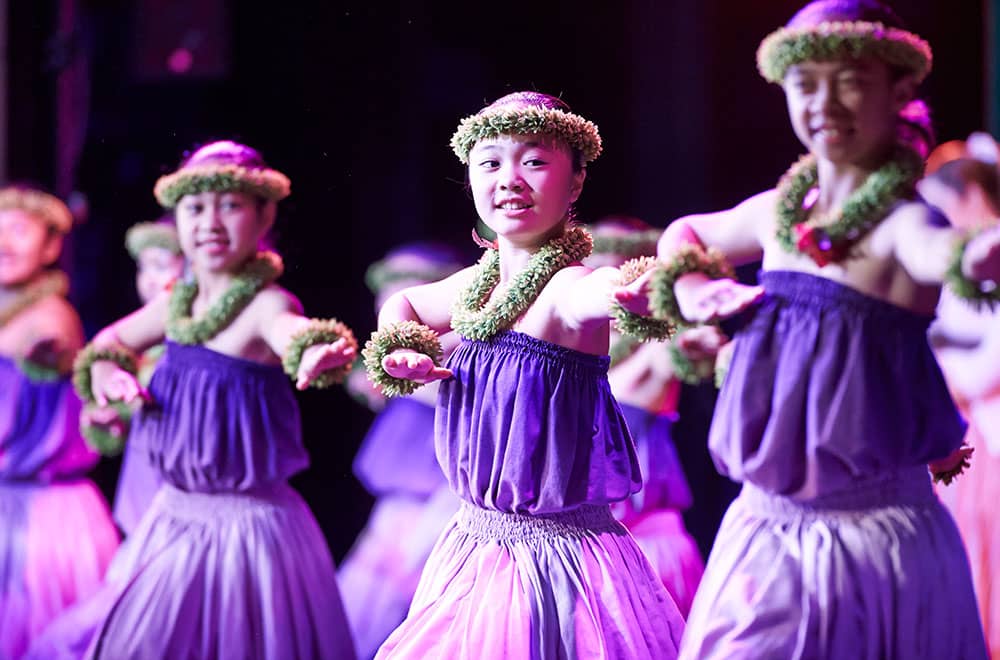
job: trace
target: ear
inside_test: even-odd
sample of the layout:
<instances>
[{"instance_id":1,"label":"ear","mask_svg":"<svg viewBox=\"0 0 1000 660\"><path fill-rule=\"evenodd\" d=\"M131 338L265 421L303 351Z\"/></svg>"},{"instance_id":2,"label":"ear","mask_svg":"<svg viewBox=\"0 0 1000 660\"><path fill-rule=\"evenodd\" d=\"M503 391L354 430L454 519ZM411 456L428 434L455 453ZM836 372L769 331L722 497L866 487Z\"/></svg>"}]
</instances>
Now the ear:
<instances>
[{"instance_id":1,"label":"ear","mask_svg":"<svg viewBox=\"0 0 1000 660\"><path fill-rule=\"evenodd\" d=\"M912 75L904 75L894 82L892 88L892 99L894 111L896 113L900 112L907 104L915 98L917 83L915 79Z\"/></svg>"},{"instance_id":2,"label":"ear","mask_svg":"<svg viewBox=\"0 0 1000 660\"><path fill-rule=\"evenodd\" d=\"M571 181L570 196L570 203L576 202L582 192L584 182L586 178L587 172L586 168L582 168L579 172L574 173Z\"/></svg>"},{"instance_id":3,"label":"ear","mask_svg":"<svg viewBox=\"0 0 1000 660\"><path fill-rule=\"evenodd\" d=\"M42 247L42 261L47 266L54 264L59 257L62 251L64 236L57 232L50 230Z\"/></svg>"},{"instance_id":4,"label":"ear","mask_svg":"<svg viewBox=\"0 0 1000 660\"><path fill-rule=\"evenodd\" d=\"M262 226L265 232L271 229L276 219L276 202L272 201L267 201L260 207L259 214L262 224Z\"/></svg>"}]
</instances>

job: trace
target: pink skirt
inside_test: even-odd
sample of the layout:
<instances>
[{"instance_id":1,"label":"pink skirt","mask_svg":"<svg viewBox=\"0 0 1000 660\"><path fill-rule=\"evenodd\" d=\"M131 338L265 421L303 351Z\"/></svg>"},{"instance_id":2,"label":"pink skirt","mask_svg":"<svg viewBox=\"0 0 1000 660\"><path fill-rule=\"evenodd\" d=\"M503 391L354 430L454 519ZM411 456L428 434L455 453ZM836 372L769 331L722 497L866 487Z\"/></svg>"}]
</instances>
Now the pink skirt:
<instances>
[{"instance_id":1,"label":"pink skirt","mask_svg":"<svg viewBox=\"0 0 1000 660\"><path fill-rule=\"evenodd\" d=\"M662 509L639 513L633 512L630 508L620 511L616 508L616 516L628 529L685 618L687 617L704 570L704 562L697 545L686 529L680 512L672 509Z\"/></svg>"},{"instance_id":2,"label":"pink skirt","mask_svg":"<svg viewBox=\"0 0 1000 660\"><path fill-rule=\"evenodd\" d=\"M921 467L859 484L849 491L806 503L766 493L747 483L726 514L694 602L682 645L681 658L701 660L743 658L843 658L878 660L889 658L981 659L986 657L982 628L977 613L965 551L952 518L933 494L926 468Z\"/></svg>"},{"instance_id":3,"label":"pink skirt","mask_svg":"<svg viewBox=\"0 0 1000 660\"><path fill-rule=\"evenodd\" d=\"M30 641L66 608L97 591L119 542L106 502L92 481L80 480L47 484L0 482L0 658L16 659L26 652Z\"/></svg>"},{"instance_id":4,"label":"pink skirt","mask_svg":"<svg viewBox=\"0 0 1000 660\"><path fill-rule=\"evenodd\" d=\"M1000 456L991 453L978 427L974 423L969 426L967 440L976 450L970 461L970 468L949 486L939 486L938 491L942 500L954 516L968 552L973 582L989 648L992 655L1000 656L1000 519L996 508L1000 500Z\"/></svg>"},{"instance_id":5,"label":"pink skirt","mask_svg":"<svg viewBox=\"0 0 1000 660\"><path fill-rule=\"evenodd\" d=\"M339 596L332 561L324 539L304 500L287 484L275 484L251 493L189 493L164 485L109 567L105 587L94 597L78 605L53 624L32 646L30 658L105 658L117 660L155 658L228 658L280 660L287 658L352 659L354 652Z\"/></svg>"},{"instance_id":6,"label":"pink skirt","mask_svg":"<svg viewBox=\"0 0 1000 660\"><path fill-rule=\"evenodd\" d=\"M534 516L509 514L463 505L438 542L426 566L408 616L378 652L377 658L519 658L669 659L675 657L684 625L679 611L627 530L603 507L588 507L561 514Z\"/></svg>"}]
</instances>

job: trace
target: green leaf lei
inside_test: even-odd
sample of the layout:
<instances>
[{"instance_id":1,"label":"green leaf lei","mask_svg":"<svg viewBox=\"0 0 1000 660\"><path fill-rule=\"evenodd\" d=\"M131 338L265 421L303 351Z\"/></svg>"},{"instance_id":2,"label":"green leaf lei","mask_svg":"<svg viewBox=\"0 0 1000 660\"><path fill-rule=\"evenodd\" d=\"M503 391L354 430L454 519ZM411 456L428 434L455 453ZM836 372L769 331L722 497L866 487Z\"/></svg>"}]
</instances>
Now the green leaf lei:
<instances>
[{"instance_id":1,"label":"green leaf lei","mask_svg":"<svg viewBox=\"0 0 1000 660\"><path fill-rule=\"evenodd\" d=\"M132 407L120 401L115 401L108 404L117 411L122 427L122 435L115 436L109 430L95 425L85 426L81 424L80 431L88 446L103 456L115 456L121 453L128 435L128 430L133 413ZM91 406L96 406L96 404L87 404Z\"/></svg>"},{"instance_id":2,"label":"green leaf lei","mask_svg":"<svg viewBox=\"0 0 1000 660\"><path fill-rule=\"evenodd\" d=\"M386 398L410 394L423 385L411 380L393 377L386 372L382 364L383 359L393 351L402 348L410 349L428 356L436 366L440 365L443 352L437 333L430 328L415 321L408 320L390 324L373 333L363 349L362 354L369 379Z\"/></svg>"},{"instance_id":3,"label":"green leaf lei","mask_svg":"<svg viewBox=\"0 0 1000 660\"><path fill-rule=\"evenodd\" d=\"M615 328L622 334L633 338L641 342L666 339L672 334L673 329L671 321L636 314L626 310L619 302L613 302L611 306L611 315ZM655 257L643 256L628 260L620 266L620 281L622 285L626 285L634 281L647 271L658 267L658 263Z\"/></svg>"},{"instance_id":4,"label":"green leaf lei","mask_svg":"<svg viewBox=\"0 0 1000 660\"><path fill-rule=\"evenodd\" d=\"M993 282L981 282L966 277L962 269L962 263L965 250L968 244L979 232L971 232L955 244L945 275L945 283L950 287L954 294L971 304L974 308L979 309L986 307L993 308L1000 300L1000 287Z\"/></svg>"},{"instance_id":5,"label":"green leaf lei","mask_svg":"<svg viewBox=\"0 0 1000 660\"><path fill-rule=\"evenodd\" d=\"M896 202L911 195L915 184L923 173L923 161L914 151L900 147L889 161L870 174L861 186L850 195L834 221L804 232L795 229L807 219L803 204L806 194L819 183L816 159L812 154L804 156L787 171L778 184L778 193L776 238L781 247L791 253L799 252L809 255L821 265L844 257L848 248L860 239L884 218Z\"/></svg>"},{"instance_id":6,"label":"green leaf lei","mask_svg":"<svg viewBox=\"0 0 1000 660\"><path fill-rule=\"evenodd\" d=\"M78 353L74 361L72 382L75 390L80 399L86 403L96 403L93 393L91 371L91 366L97 361L111 361L129 373L136 374L138 369L136 359L132 352L120 345L110 345L102 347L96 347L93 343L89 343Z\"/></svg>"},{"instance_id":7,"label":"green leaf lei","mask_svg":"<svg viewBox=\"0 0 1000 660\"><path fill-rule=\"evenodd\" d=\"M41 300L51 295L63 297L68 291L68 277L61 271L49 271L41 274L35 280L24 287L9 304L0 310L0 327L4 326L19 314Z\"/></svg>"},{"instance_id":8,"label":"green leaf lei","mask_svg":"<svg viewBox=\"0 0 1000 660\"><path fill-rule=\"evenodd\" d=\"M768 82L781 84L789 67L798 63L811 60L824 61L841 58L875 57L895 67L900 67L916 77L917 82L922 81L930 71L932 63L932 53L928 43L913 33L897 28L888 28L879 22L857 21L829 21L810 26L777 29L762 41L757 52L758 70Z\"/></svg>"},{"instance_id":9,"label":"green leaf lei","mask_svg":"<svg viewBox=\"0 0 1000 660\"><path fill-rule=\"evenodd\" d=\"M346 339L348 345L357 350L357 342L351 330L344 324L334 319L310 319L307 325L293 335L282 359L283 370L291 378L296 380L304 351L311 346L322 343L332 343L342 338ZM321 389L343 382L353 366L352 362L338 367L326 370L313 380L312 386Z\"/></svg>"},{"instance_id":10,"label":"green leaf lei","mask_svg":"<svg viewBox=\"0 0 1000 660\"><path fill-rule=\"evenodd\" d=\"M168 338L180 344L203 344L227 326L239 315L260 291L283 273L283 262L277 253L267 251L260 253L245 266L222 295L206 312L202 319L195 320L190 316L193 303L199 289L195 281L174 283L169 304L166 332Z\"/></svg>"},{"instance_id":11,"label":"green leaf lei","mask_svg":"<svg viewBox=\"0 0 1000 660\"><path fill-rule=\"evenodd\" d=\"M681 313L674 292L674 284L683 275L696 272L702 273L712 279L729 278L734 277L734 272L722 253L715 248L705 250L702 246L688 243L679 247L670 262L662 265L655 273L650 283L650 309L654 318L669 322L675 330L695 325L686 320Z\"/></svg>"},{"instance_id":12,"label":"green leaf lei","mask_svg":"<svg viewBox=\"0 0 1000 660\"><path fill-rule=\"evenodd\" d=\"M510 328L536 299L546 284L557 271L588 256L592 249L592 238L584 228L570 225L561 236L551 239L532 255L524 268L508 282L504 291L493 299L488 299L500 280L500 258L498 249L488 249L480 260L472 282L459 296L452 310L451 327L465 338L476 340L487 340L503 330Z\"/></svg>"}]
</instances>

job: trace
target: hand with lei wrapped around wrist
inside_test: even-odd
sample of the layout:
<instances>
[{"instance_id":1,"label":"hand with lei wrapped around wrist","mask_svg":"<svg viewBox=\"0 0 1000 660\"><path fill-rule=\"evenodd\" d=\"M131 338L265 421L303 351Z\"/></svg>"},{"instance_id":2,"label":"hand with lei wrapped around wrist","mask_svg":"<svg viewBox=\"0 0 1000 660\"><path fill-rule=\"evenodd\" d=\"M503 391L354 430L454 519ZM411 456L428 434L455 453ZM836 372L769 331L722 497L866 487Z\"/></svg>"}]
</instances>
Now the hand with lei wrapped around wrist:
<instances>
[{"instance_id":1,"label":"hand with lei wrapped around wrist","mask_svg":"<svg viewBox=\"0 0 1000 660\"><path fill-rule=\"evenodd\" d=\"M646 293L658 263L654 257L642 256L627 261L619 267L620 277L620 287L613 292L613 300L611 308L611 314L615 327L621 334L640 341L657 341L669 338L673 333L673 326L669 321L648 317L649 301Z\"/></svg>"},{"instance_id":2,"label":"hand with lei wrapped around wrist","mask_svg":"<svg viewBox=\"0 0 1000 660\"><path fill-rule=\"evenodd\" d=\"M411 394L423 384L451 377L451 371L440 366L442 348L437 333L430 328L415 321L403 321L388 324L373 334L362 352L370 380L386 397Z\"/></svg>"},{"instance_id":3,"label":"hand with lei wrapped around wrist","mask_svg":"<svg viewBox=\"0 0 1000 660\"><path fill-rule=\"evenodd\" d=\"M357 354L357 342L351 330L344 324L333 319L328 320L312 319L298 331L294 333L282 359L283 368L288 375L296 381L296 389L303 390L308 387L325 388L337 383L341 383L350 371Z\"/></svg>"},{"instance_id":4,"label":"hand with lei wrapped around wrist","mask_svg":"<svg viewBox=\"0 0 1000 660\"><path fill-rule=\"evenodd\" d=\"M133 410L129 405L121 402L113 402L109 405L101 407L96 404L89 404L84 407L80 417L80 431L89 446L103 456L114 456L120 454L127 436Z\"/></svg>"},{"instance_id":5,"label":"hand with lei wrapped around wrist","mask_svg":"<svg viewBox=\"0 0 1000 660\"><path fill-rule=\"evenodd\" d=\"M73 385L78 395L83 401L105 407L112 401L120 401L128 404L138 399L149 401L151 397L136 378L137 364L135 356L126 348L116 343L99 346L91 343L79 352L74 362Z\"/></svg>"},{"instance_id":6,"label":"hand with lei wrapped around wrist","mask_svg":"<svg viewBox=\"0 0 1000 660\"><path fill-rule=\"evenodd\" d=\"M993 308L1000 300L1000 233L1000 224L975 232L956 243L952 258L946 273L945 280L951 287L955 294L978 307L985 304Z\"/></svg>"}]
</instances>

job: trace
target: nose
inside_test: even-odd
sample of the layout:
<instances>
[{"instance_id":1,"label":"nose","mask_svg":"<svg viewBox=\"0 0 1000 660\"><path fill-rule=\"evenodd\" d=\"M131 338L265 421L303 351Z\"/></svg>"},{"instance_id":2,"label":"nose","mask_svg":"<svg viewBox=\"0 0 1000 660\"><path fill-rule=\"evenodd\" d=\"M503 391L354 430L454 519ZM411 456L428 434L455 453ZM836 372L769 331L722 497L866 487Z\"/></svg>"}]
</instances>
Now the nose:
<instances>
[{"instance_id":1,"label":"nose","mask_svg":"<svg viewBox=\"0 0 1000 660\"><path fill-rule=\"evenodd\" d=\"M524 189L524 182L519 170L514 164L509 164L501 167L499 181L499 187L503 190L518 191Z\"/></svg>"},{"instance_id":2,"label":"nose","mask_svg":"<svg viewBox=\"0 0 1000 660\"><path fill-rule=\"evenodd\" d=\"M835 82L830 81L821 81L817 86L811 100L811 110L815 113L819 113L828 114L841 108L840 101Z\"/></svg>"}]
</instances>

